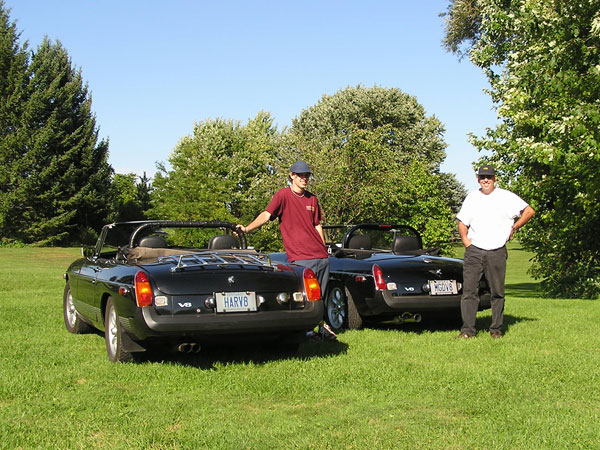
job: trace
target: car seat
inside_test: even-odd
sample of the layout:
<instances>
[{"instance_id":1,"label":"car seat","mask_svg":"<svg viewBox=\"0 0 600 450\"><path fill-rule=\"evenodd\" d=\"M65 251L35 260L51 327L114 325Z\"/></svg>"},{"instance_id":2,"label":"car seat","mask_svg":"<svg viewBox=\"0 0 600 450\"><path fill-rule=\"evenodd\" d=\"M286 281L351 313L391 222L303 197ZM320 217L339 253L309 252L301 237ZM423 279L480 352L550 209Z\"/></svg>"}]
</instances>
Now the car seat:
<instances>
[{"instance_id":1,"label":"car seat","mask_svg":"<svg viewBox=\"0 0 600 450\"><path fill-rule=\"evenodd\" d=\"M208 249L214 249L212 250L221 249L238 249L238 240L232 235L216 235L211 238L209 242Z\"/></svg>"},{"instance_id":2,"label":"car seat","mask_svg":"<svg viewBox=\"0 0 600 450\"><path fill-rule=\"evenodd\" d=\"M421 243L418 237L414 236L397 235L394 240L393 253L413 252L421 249Z\"/></svg>"},{"instance_id":3,"label":"car seat","mask_svg":"<svg viewBox=\"0 0 600 450\"><path fill-rule=\"evenodd\" d=\"M352 249L369 250L371 249L371 243L369 235L361 235L357 234L352 236L351 237L348 244L348 248Z\"/></svg>"},{"instance_id":4,"label":"car seat","mask_svg":"<svg viewBox=\"0 0 600 450\"><path fill-rule=\"evenodd\" d=\"M143 238L138 242L138 247L157 248L166 248L167 244L164 238L155 235L151 235Z\"/></svg>"}]
</instances>

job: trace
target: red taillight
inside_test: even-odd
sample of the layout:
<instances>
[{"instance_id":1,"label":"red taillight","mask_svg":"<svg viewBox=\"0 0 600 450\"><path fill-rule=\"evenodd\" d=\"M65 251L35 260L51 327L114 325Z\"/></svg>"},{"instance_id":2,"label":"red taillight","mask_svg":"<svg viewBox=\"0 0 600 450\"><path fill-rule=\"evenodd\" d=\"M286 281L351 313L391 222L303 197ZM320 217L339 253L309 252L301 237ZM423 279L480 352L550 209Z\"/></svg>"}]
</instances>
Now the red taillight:
<instances>
[{"instance_id":1,"label":"red taillight","mask_svg":"<svg viewBox=\"0 0 600 450\"><path fill-rule=\"evenodd\" d=\"M375 284L376 290L385 290L387 289L387 285L384 279L383 273L381 269L378 265L374 265L372 270Z\"/></svg>"},{"instance_id":2,"label":"red taillight","mask_svg":"<svg viewBox=\"0 0 600 450\"><path fill-rule=\"evenodd\" d=\"M147 276L145 273L140 271L136 273L135 278L135 282L136 302L139 307L146 307L152 305L153 298L153 294L151 286Z\"/></svg>"},{"instance_id":3,"label":"red taillight","mask_svg":"<svg viewBox=\"0 0 600 450\"><path fill-rule=\"evenodd\" d=\"M308 301L318 301L321 297L320 285L316 276L312 270L306 267L303 272L304 284L306 294Z\"/></svg>"}]
</instances>

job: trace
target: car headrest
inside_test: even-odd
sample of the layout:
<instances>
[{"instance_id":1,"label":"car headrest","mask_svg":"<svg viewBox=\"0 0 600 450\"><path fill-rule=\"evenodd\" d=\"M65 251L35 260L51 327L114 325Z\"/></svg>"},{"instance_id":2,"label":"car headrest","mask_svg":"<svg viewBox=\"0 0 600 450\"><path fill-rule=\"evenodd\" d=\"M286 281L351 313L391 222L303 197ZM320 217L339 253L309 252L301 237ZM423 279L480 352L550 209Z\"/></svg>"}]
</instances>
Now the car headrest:
<instances>
[{"instance_id":1,"label":"car headrest","mask_svg":"<svg viewBox=\"0 0 600 450\"><path fill-rule=\"evenodd\" d=\"M400 235L395 237L394 241L393 252L396 253L402 253L402 252L418 250L420 249L420 244L419 239L415 236L402 236Z\"/></svg>"},{"instance_id":2,"label":"car headrest","mask_svg":"<svg viewBox=\"0 0 600 450\"><path fill-rule=\"evenodd\" d=\"M208 249L237 249L239 244L237 239L232 235L216 235L211 238L209 242Z\"/></svg>"},{"instance_id":3,"label":"car headrest","mask_svg":"<svg viewBox=\"0 0 600 450\"><path fill-rule=\"evenodd\" d=\"M167 244L164 238L154 235L150 235L152 236L147 236L141 239L138 243L138 247L157 248L166 248Z\"/></svg>"},{"instance_id":4,"label":"car headrest","mask_svg":"<svg viewBox=\"0 0 600 450\"><path fill-rule=\"evenodd\" d=\"M370 239L368 235L360 235L352 235L348 244L348 248L353 249L371 250L371 243Z\"/></svg>"}]
</instances>

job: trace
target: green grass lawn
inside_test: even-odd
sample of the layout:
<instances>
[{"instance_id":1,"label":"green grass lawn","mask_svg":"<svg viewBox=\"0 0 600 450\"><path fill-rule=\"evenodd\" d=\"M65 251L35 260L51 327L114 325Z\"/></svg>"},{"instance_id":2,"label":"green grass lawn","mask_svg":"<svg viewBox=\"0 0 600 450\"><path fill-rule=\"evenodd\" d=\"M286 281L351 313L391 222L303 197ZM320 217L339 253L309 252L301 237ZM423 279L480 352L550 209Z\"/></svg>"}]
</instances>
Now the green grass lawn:
<instances>
[{"instance_id":1,"label":"green grass lawn","mask_svg":"<svg viewBox=\"0 0 600 450\"><path fill-rule=\"evenodd\" d=\"M515 245L510 247L507 279L506 336L493 341L485 330L490 324L490 312L478 313L479 337L470 341L456 340L457 328L416 324L351 331L341 334L337 343L307 341L296 356L277 355L262 348L214 349L195 357L170 356L131 364L112 364L107 361L103 335L71 335L65 329L62 316L63 271L79 254L79 249L0 248L0 448L130 448L183 449L206 448L332 448L407 448L479 449L484 448L600 448L600 301L548 299L541 296L534 281L527 274L530 255Z\"/></svg>"}]
</instances>

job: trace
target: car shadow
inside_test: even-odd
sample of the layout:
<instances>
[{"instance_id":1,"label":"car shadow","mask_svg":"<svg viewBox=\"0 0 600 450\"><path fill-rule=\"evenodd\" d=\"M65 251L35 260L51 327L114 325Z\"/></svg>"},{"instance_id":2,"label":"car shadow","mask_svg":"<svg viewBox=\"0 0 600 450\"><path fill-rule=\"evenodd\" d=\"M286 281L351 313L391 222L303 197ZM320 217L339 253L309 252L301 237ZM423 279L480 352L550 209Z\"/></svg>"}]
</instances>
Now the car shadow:
<instances>
[{"instance_id":1,"label":"car shadow","mask_svg":"<svg viewBox=\"0 0 600 450\"><path fill-rule=\"evenodd\" d=\"M369 324L363 328L382 330L401 331L420 334L424 332L429 332L450 331L454 330L459 331L461 327L461 322L457 320L455 321L443 322L439 320L428 320L424 319L422 322L414 323L388 324ZM529 317L515 316L508 314L504 314L504 329L505 333L509 332L511 326L521 322L530 322L538 319ZM490 328L492 320L490 315L480 317L481 311L476 320L476 328L480 331L486 331Z\"/></svg>"},{"instance_id":2,"label":"car shadow","mask_svg":"<svg viewBox=\"0 0 600 450\"><path fill-rule=\"evenodd\" d=\"M156 363L182 365L205 370L216 370L219 366L233 364L246 364L250 363L259 365L277 361L296 359L307 359L328 357L347 353L348 344L338 341L319 341L307 340L302 342L297 350L266 343L257 344L205 346L196 354L184 354L174 351L167 350L146 352L136 355L136 363Z\"/></svg>"}]
</instances>

